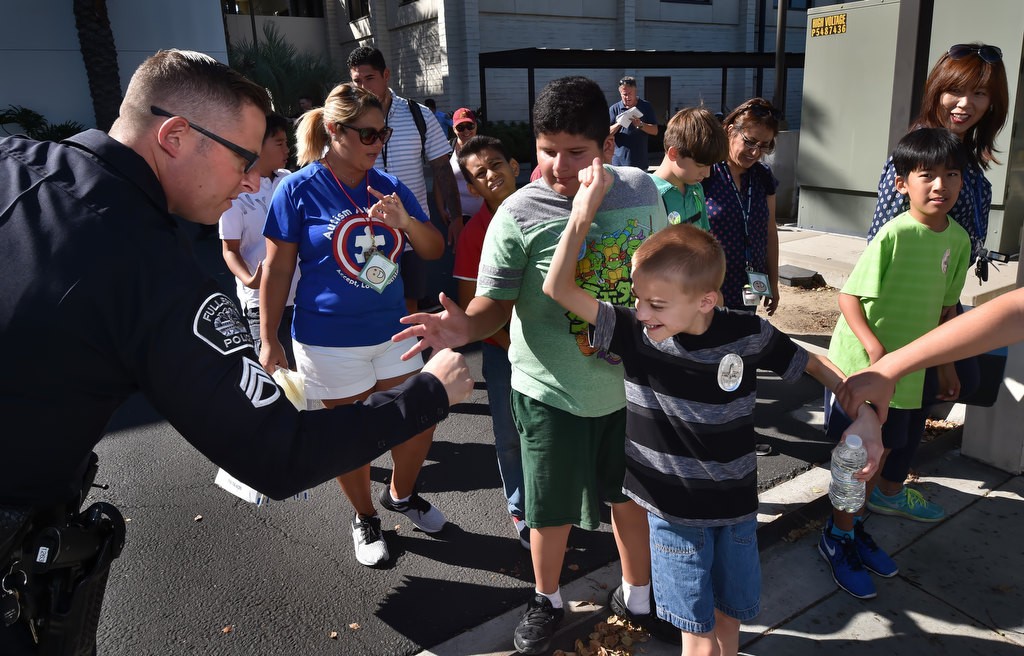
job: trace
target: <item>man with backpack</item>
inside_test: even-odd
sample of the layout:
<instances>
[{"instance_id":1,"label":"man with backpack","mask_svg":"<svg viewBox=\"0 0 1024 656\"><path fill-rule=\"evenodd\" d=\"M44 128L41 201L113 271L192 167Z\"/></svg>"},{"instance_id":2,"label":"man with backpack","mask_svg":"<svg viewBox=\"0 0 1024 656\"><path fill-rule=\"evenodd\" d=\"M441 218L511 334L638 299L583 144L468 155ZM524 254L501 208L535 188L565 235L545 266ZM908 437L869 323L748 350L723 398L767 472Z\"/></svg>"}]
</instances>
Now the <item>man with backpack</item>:
<instances>
[{"instance_id":1,"label":"man with backpack","mask_svg":"<svg viewBox=\"0 0 1024 656\"><path fill-rule=\"evenodd\" d=\"M439 208L442 220L448 227L448 243L454 243L462 226L462 213L457 183L448 161L451 150L447 140L431 111L422 105L397 95L389 87L390 71L380 50L363 45L352 51L347 60L352 82L376 95L383 104L386 125L394 131L375 162L375 167L394 175L413 192L424 211L428 211L427 192L421 157L425 158L431 167L434 185L440 187L447 209ZM401 265L406 286L405 292L407 308L410 313L418 311L417 302L427 294L424 263L410 250L403 255Z\"/></svg>"}]
</instances>

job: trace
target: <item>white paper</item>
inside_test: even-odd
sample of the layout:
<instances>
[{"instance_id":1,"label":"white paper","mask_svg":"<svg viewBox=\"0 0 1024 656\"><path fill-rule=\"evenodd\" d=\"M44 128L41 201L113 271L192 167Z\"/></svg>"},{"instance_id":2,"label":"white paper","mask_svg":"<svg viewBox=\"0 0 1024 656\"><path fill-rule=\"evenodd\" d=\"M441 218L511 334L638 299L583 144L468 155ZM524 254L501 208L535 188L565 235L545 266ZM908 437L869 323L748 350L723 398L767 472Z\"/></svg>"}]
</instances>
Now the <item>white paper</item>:
<instances>
[{"instance_id":1,"label":"white paper","mask_svg":"<svg viewBox=\"0 0 1024 656\"><path fill-rule=\"evenodd\" d=\"M272 375L273 379L281 388L290 402L300 411L307 409L302 377L297 372L278 367ZM219 469L215 479L215 484L228 492L245 501L259 505L263 504L267 497L234 477L223 469ZM294 499L309 499L308 490L294 496Z\"/></svg>"}]
</instances>

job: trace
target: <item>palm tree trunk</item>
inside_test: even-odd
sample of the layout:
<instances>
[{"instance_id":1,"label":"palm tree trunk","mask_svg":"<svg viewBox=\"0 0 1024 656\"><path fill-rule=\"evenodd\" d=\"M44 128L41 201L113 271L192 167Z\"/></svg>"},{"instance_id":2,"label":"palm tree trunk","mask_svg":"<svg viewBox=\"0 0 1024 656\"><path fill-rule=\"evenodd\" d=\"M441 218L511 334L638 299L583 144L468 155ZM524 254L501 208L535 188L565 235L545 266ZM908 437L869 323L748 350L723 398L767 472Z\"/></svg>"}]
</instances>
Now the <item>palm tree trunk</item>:
<instances>
[{"instance_id":1,"label":"palm tree trunk","mask_svg":"<svg viewBox=\"0 0 1024 656\"><path fill-rule=\"evenodd\" d=\"M105 131L109 129L118 115L120 104L122 99L116 49L108 15L106 0L73 0L73 8L81 51L87 74L97 128Z\"/></svg>"}]
</instances>

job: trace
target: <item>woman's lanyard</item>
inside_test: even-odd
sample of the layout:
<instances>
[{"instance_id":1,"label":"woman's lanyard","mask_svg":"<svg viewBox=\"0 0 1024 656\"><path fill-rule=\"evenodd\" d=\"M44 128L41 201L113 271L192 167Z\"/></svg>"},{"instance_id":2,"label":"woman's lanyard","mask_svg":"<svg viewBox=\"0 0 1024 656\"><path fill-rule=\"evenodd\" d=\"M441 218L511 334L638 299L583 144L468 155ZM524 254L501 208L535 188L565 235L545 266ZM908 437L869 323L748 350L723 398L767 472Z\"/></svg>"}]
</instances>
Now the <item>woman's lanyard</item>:
<instances>
[{"instance_id":1,"label":"woman's lanyard","mask_svg":"<svg viewBox=\"0 0 1024 656\"><path fill-rule=\"evenodd\" d=\"M744 232L745 238L744 245L745 249L746 267L748 271L752 270L752 253L749 222L752 200L752 180L748 180L746 188L746 207L744 208L741 196L735 180L732 176L727 163L723 168L722 174L733 188L743 219Z\"/></svg>"},{"instance_id":2,"label":"woman's lanyard","mask_svg":"<svg viewBox=\"0 0 1024 656\"><path fill-rule=\"evenodd\" d=\"M373 236L372 218L369 216L368 209L370 197L368 186L368 171L366 172L364 180L364 189L366 189L367 203L367 207L360 207L348 193L344 186L333 170L325 156L323 162L331 173L342 192L352 205L357 212L366 215L368 234ZM373 254L376 250L375 240L371 240L371 244L363 253L366 258Z\"/></svg>"}]
</instances>

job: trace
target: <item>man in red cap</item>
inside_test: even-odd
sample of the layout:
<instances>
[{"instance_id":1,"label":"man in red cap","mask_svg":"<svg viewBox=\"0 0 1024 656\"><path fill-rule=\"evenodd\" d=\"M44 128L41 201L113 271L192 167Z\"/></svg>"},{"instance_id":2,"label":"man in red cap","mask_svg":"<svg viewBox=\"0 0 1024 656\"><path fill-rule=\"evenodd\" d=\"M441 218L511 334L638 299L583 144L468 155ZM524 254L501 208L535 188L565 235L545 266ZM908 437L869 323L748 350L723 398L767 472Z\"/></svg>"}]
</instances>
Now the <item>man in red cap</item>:
<instances>
[{"instance_id":1,"label":"man in red cap","mask_svg":"<svg viewBox=\"0 0 1024 656\"><path fill-rule=\"evenodd\" d=\"M477 135L478 125L475 113L469 109L464 107L456 110L453 114L452 122L456 137L451 140L452 153L449 160L458 188L460 199L463 225L479 210L483 202L480 197L471 193L458 163L458 157L462 148L469 140ZM435 186L435 202L438 207L445 207L444 198L440 190Z\"/></svg>"}]
</instances>

